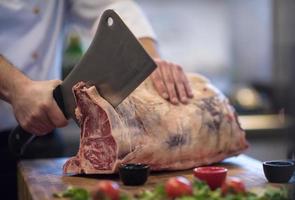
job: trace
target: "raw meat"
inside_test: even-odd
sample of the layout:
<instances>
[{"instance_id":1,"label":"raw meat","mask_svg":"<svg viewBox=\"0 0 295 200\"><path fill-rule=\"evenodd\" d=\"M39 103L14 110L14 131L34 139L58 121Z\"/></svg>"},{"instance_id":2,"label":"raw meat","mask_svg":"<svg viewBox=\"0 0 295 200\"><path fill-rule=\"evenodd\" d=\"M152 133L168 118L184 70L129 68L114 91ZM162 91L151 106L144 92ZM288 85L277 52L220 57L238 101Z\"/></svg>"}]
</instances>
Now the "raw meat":
<instances>
[{"instance_id":1,"label":"raw meat","mask_svg":"<svg viewBox=\"0 0 295 200\"><path fill-rule=\"evenodd\" d=\"M108 174L117 172L118 166L122 163L145 163L150 165L152 170L180 170L218 162L227 157L237 155L247 148L248 144L245 138L245 133L240 126L235 111L226 98L204 78L199 75L189 75L194 97L188 105L172 105L158 95L149 79L144 82L115 109L99 95L95 87L81 82L75 85L73 89L77 103L76 114L81 126L80 146L77 155L66 162L64 166L64 173L69 174Z\"/></svg>"}]
</instances>

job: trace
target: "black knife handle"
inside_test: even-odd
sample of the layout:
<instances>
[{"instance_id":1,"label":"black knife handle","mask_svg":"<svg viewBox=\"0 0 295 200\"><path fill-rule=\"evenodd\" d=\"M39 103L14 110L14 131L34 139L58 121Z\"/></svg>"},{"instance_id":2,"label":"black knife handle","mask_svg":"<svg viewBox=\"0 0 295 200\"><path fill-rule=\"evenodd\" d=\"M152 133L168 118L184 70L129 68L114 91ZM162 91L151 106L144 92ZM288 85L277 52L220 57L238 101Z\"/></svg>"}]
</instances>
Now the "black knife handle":
<instances>
[{"instance_id":1,"label":"black knife handle","mask_svg":"<svg viewBox=\"0 0 295 200\"><path fill-rule=\"evenodd\" d=\"M66 114L64 102L61 89L61 85L58 85L53 91L53 96L57 104L67 119L68 119L67 112Z\"/></svg>"},{"instance_id":2,"label":"black knife handle","mask_svg":"<svg viewBox=\"0 0 295 200\"><path fill-rule=\"evenodd\" d=\"M28 144L32 142L35 138L36 136L26 131L20 126L18 125L17 127L13 129L9 135L8 142L9 149L11 154L17 158L22 158L23 155Z\"/></svg>"},{"instance_id":3,"label":"black knife handle","mask_svg":"<svg viewBox=\"0 0 295 200\"><path fill-rule=\"evenodd\" d=\"M20 126L19 125L14 129L13 129L9 136L8 140L9 148L11 153L18 158L21 158L23 155L25 151L26 146L33 140L36 136L26 131ZM57 104L62 111L65 116L67 117L65 112L65 108L63 99L61 91L61 85L58 85L53 91L53 96Z\"/></svg>"}]
</instances>

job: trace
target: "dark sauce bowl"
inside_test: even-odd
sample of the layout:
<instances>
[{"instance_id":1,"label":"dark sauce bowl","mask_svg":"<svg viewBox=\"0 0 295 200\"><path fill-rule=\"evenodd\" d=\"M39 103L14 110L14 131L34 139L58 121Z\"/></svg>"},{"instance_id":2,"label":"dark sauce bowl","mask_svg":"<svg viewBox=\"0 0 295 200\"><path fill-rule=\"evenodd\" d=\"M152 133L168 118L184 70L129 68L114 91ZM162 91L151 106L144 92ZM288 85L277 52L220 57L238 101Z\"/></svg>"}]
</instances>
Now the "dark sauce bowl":
<instances>
[{"instance_id":1,"label":"dark sauce bowl","mask_svg":"<svg viewBox=\"0 0 295 200\"><path fill-rule=\"evenodd\" d=\"M295 167L294 162L290 161L282 160L275 160L271 161L267 161L263 162L263 168L265 176L269 182L278 183L287 183L290 179L294 171Z\"/></svg>"},{"instance_id":2,"label":"dark sauce bowl","mask_svg":"<svg viewBox=\"0 0 295 200\"><path fill-rule=\"evenodd\" d=\"M120 178L124 185L133 186L143 185L147 180L150 172L150 168L149 165L138 163L129 163L127 164L122 164L119 168L119 174Z\"/></svg>"}]
</instances>

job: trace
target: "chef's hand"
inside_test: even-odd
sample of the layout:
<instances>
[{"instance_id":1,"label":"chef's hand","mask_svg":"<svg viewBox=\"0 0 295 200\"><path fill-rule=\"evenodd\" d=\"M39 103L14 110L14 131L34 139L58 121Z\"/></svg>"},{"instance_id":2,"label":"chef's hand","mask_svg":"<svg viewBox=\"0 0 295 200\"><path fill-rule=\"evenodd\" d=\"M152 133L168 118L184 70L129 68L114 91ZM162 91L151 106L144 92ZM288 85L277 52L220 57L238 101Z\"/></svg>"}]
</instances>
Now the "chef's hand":
<instances>
[{"instance_id":1,"label":"chef's hand","mask_svg":"<svg viewBox=\"0 0 295 200\"><path fill-rule=\"evenodd\" d=\"M142 37L144 38L139 38L139 41L147 52L153 58L157 65L157 69L154 71L150 77L157 91L164 99L169 100L173 104L177 104L180 102L185 104L188 103L188 99L193 97L192 91L187 78L185 74L180 66L170 62L161 59L157 48L157 44L155 40L151 38L147 37Z\"/></svg>"},{"instance_id":2,"label":"chef's hand","mask_svg":"<svg viewBox=\"0 0 295 200\"><path fill-rule=\"evenodd\" d=\"M158 93L165 99L170 101L171 103L176 105L180 102L184 104L188 104L188 99L193 97L193 94L187 78L181 67L178 65L158 58L154 59L154 60L157 65L157 69L152 73L151 78L152 81Z\"/></svg>"},{"instance_id":3,"label":"chef's hand","mask_svg":"<svg viewBox=\"0 0 295 200\"><path fill-rule=\"evenodd\" d=\"M17 120L21 127L27 131L36 135L43 135L50 132L55 128L65 126L67 123L67 121L61 110L60 110L53 97L53 89L62 82L57 80L43 81L32 81L30 80L25 84L16 88L11 99L11 104L13 108L15 116Z\"/></svg>"}]
</instances>

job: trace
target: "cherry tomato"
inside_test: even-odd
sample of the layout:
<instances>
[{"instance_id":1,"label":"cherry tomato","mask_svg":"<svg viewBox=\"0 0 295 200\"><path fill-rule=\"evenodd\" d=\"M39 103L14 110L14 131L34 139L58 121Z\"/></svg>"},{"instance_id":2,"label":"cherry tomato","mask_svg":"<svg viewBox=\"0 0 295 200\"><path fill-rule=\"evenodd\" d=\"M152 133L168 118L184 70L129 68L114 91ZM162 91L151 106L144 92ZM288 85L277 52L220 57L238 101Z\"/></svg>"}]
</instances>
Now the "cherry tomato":
<instances>
[{"instance_id":1,"label":"cherry tomato","mask_svg":"<svg viewBox=\"0 0 295 200\"><path fill-rule=\"evenodd\" d=\"M229 179L223 184L221 189L223 194L232 193L245 193L246 191L245 185L242 181L241 179L234 177Z\"/></svg>"},{"instance_id":2,"label":"cherry tomato","mask_svg":"<svg viewBox=\"0 0 295 200\"><path fill-rule=\"evenodd\" d=\"M117 183L113 181L100 181L97 185L96 190L97 188L97 192L102 194L105 197L110 199L111 200L119 200L120 194L119 187L118 183Z\"/></svg>"},{"instance_id":3,"label":"cherry tomato","mask_svg":"<svg viewBox=\"0 0 295 200\"><path fill-rule=\"evenodd\" d=\"M192 185L190 181L184 177L180 176L176 177L173 177L169 179L168 180L165 184L165 191L168 197L173 198L179 197L187 195L192 195Z\"/></svg>"}]
</instances>

